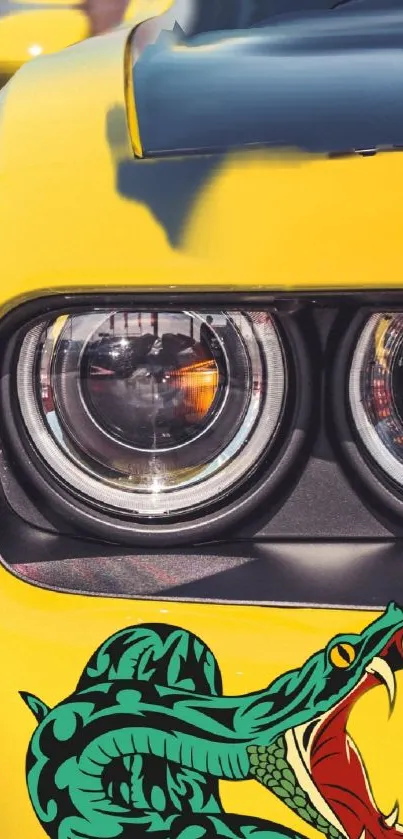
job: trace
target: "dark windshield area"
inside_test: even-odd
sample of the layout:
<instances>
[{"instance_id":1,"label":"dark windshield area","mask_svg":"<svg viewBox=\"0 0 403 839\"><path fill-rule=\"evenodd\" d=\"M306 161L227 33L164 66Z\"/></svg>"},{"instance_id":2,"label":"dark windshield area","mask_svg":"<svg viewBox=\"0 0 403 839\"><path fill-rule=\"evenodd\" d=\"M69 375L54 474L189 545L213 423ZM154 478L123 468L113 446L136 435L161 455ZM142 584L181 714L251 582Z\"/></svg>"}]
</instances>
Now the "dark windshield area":
<instances>
[{"instance_id":1,"label":"dark windshield area","mask_svg":"<svg viewBox=\"0 0 403 839\"><path fill-rule=\"evenodd\" d=\"M384 11L388 9L403 9L403 0L197 0L196 7L196 14L193 22L191 36L218 30L237 30L262 25L275 18L287 18L298 17L322 12L353 11Z\"/></svg>"}]
</instances>

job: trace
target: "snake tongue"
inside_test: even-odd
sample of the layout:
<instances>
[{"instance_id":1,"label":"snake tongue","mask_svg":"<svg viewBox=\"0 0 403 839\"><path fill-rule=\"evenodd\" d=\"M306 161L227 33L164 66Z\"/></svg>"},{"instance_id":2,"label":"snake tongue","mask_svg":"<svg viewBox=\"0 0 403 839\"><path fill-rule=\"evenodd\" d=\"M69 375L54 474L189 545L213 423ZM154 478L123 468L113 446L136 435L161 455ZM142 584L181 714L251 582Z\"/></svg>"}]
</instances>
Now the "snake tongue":
<instances>
[{"instance_id":1,"label":"snake tongue","mask_svg":"<svg viewBox=\"0 0 403 839\"><path fill-rule=\"evenodd\" d=\"M349 839L402 839L402 829L398 823L398 809L395 807L388 817L383 814L379 810L373 797L365 767L358 749L346 730L349 715L353 705L361 695L381 682L385 685L388 693L390 709L394 707L396 696L396 685L395 676L389 662L384 658L375 657L367 667L365 675L354 691L325 717L315 732L310 751L310 767L312 778L320 793L340 821Z\"/></svg>"},{"instance_id":2,"label":"snake tongue","mask_svg":"<svg viewBox=\"0 0 403 839\"><path fill-rule=\"evenodd\" d=\"M348 708L345 706L329 717L320 728L312 744L310 760L312 777L321 794L342 824L347 835L352 839L365 839L367 832L376 837L379 830L379 821L380 815L372 798L366 774L358 750L346 731Z\"/></svg>"}]
</instances>

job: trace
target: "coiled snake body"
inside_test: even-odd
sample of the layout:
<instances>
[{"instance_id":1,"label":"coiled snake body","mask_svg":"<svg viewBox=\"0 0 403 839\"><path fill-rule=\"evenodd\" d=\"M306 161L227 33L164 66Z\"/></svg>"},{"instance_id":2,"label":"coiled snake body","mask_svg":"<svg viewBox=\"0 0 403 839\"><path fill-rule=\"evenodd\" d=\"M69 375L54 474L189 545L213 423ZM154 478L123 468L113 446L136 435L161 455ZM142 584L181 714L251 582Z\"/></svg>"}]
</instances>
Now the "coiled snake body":
<instances>
[{"instance_id":1,"label":"coiled snake body","mask_svg":"<svg viewBox=\"0 0 403 839\"><path fill-rule=\"evenodd\" d=\"M139 625L125 628L107 639L89 660L73 693L52 710L31 694L21 693L39 723L32 737L27 755L27 782L33 808L46 833L53 839L169 839L225 839L280 839L299 835L267 820L226 813L220 800L219 779L236 781L254 778L274 793L307 822L333 839L340 839L344 830L336 816L314 799L309 785L302 782L290 743L290 733L317 724L337 702L343 701L355 688L368 663L403 626L403 611L393 605L360 635L349 636L350 647L365 649L351 668L340 669L332 664L330 650L347 645L336 638L299 668L282 675L263 690L243 696L223 696L221 673L214 655L202 640L184 629L163 624Z\"/></svg>"}]
</instances>

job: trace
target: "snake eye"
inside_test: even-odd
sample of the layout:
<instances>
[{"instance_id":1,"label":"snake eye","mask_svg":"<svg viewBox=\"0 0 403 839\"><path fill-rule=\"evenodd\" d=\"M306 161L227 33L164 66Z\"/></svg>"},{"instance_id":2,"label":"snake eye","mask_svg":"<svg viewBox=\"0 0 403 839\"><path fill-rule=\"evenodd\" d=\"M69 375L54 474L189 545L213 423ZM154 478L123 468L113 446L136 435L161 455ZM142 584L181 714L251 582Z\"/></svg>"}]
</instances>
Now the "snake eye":
<instances>
[{"instance_id":1,"label":"snake eye","mask_svg":"<svg viewBox=\"0 0 403 839\"><path fill-rule=\"evenodd\" d=\"M348 668L354 661L356 657L356 651L352 644L346 643L338 643L331 649L329 657L332 665L337 668L342 669Z\"/></svg>"}]
</instances>

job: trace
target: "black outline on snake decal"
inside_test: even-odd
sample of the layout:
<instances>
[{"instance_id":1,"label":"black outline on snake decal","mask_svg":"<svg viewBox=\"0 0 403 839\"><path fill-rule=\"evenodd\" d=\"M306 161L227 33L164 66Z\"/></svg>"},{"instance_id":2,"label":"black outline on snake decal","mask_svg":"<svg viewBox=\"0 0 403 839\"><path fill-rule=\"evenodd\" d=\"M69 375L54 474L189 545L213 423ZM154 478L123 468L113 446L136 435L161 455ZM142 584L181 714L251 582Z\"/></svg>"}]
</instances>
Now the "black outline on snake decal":
<instances>
[{"instance_id":1,"label":"black outline on snake decal","mask_svg":"<svg viewBox=\"0 0 403 839\"><path fill-rule=\"evenodd\" d=\"M278 839L298 837L298 833L269 820L225 812L220 795L219 782L255 779L310 825L331 839L358 839L366 835L382 839L387 832L394 839L401 835L397 811L385 816L377 809L361 756L346 731L347 718L359 695L381 683L386 687L392 708L396 698L395 672L403 667L403 609L393 604L360 634L338 635L296 669L283 673L259 691L239 696L225 696L217 658L201 639L183 628L162 624L143 624L127 627L109 637L90 658L73 693L52 709L30 693L20 693L38 722L28 749L26 771L29 794L35 812L46 834L53 839L215 839ZM353 765L355 782L347 783L347 773Z\"/></svg>"}]
</instances>

